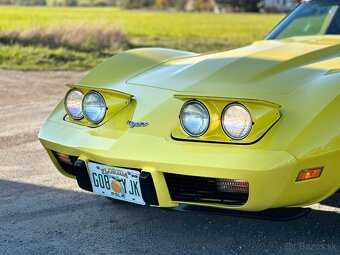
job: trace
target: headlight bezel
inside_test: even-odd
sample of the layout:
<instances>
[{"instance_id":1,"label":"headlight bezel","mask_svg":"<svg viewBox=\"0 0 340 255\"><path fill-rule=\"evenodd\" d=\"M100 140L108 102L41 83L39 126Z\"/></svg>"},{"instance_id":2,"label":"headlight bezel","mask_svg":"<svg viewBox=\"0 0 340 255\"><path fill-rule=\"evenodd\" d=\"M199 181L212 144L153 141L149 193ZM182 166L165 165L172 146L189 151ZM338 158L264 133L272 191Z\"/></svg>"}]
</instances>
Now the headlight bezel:
<instances>
[{"instance_id":1,"label":"headlight bezel","mask_svg":"<svg viewBox=\"0 0 340 255\"><path fill-rule=\"evenodd\" d=\"M209 111L205 104L200 101L196 99L192 99L194 100L190 100L184 103L181 108L179 117L180 121L180 124L184 132L191 137L196 138L197 138L201 137L207 133L210 127L211 116ZM191 104L197 104L201 106L206 112L208 117L208 124L204 130L204 131L198 134L193 134L189 132L188 131L183 122L182 115L183 112L186 107Z\"/></svg>"},{"instance_id":2,"label":"headlight bezel","mask_svg":"<svg viewBox=\"0 0 340 255\"><path fill-rule=\"evenodd\" d=\"M220 120L221 120L221 126L223 131L230 139L238 141L245 139L247 137L248 137L252 130L253 124L254 124L252 115L248 108L244 105L238 102L234 102L225 106L222 112ZM226 111L227 111L232 107L236 107L234 106L238 106L244 109L248 114L250 118L250 127L248 131L243 135L239 137L236 137L230 134L226 129L224 125L224 119Z\"/></svg>"},{"instance_id":3,"label":"headlight bezel","mask_svg":"<svg viewBox=\"0 0 340 255\"><path fill-rule=\"evenodd\" d=\"M97 91L93 90L87 91L84 95L82 103L82 109L84 117L86 120L95 125L97 125L103 121L105 119L106 115L108 109L106 101L102 94ZM91 120L87 115L84 110L85 102L86 97L90 95L90 94L94 94L100 97L104 104L104 108L105 108L103 116L100 120L96 121Z\"/></svg>"},{"instance_id":4,"label":"headlight bezel","mask_svg":"<svg viewBox=\"0 0 340 255\"><path fill-rule=\"evenodd\" d=\"M72 88L68 90L64 98L64 106L65 110L70 118L71 118L78 121L84 119L83 104L83 100L85 95L80 89L76 88ZM81 112L81 116L79 117L74 116L69 110L68 107L67 103L67 99L71 92L80 92L82 96L81 103L80 101Z\"/></svg>"}]
</instances>

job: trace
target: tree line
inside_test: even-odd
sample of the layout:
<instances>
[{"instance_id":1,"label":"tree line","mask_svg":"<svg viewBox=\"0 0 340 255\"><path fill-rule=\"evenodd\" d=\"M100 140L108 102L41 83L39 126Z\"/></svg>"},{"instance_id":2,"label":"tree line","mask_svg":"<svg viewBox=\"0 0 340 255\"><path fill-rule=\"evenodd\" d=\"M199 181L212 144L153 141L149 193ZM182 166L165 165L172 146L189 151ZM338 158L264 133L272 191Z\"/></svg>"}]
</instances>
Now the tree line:
<instances>
[{"instance_id":1,"label":"tree line","mask_svg":"<svg viewBox=\"0 0 340 255\"><path fill-rule=\"evenodd\" d=\"M155 8L153 9L171 9L181 11L213 11L217 8L226 8L231 11L258 11L258 4L261 0L0 0L0 5L24 5L31 6L38 5L45 6L43 5L58 6L116 6L126 9Z\"/></svg>"}]
</instances>

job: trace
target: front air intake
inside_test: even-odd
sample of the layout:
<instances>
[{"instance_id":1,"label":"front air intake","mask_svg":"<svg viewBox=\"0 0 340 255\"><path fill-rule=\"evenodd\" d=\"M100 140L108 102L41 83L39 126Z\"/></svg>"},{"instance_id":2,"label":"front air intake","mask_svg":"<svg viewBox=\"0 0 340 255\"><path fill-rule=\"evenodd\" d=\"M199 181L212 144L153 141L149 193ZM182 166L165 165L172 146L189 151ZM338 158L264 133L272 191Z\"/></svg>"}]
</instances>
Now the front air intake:
<instances>
[{"instance_id":1,"label":"front air intake","mask_svg":"<svg viewBox=\"0 0 340 255\"><path fill-rule=\"evenodd\" d=\"M57 160L59 164L63 169L65 172L71 175L75 176L75 174L74 165L77 160L77 157L75 156L68 155L63 153L52 151L53 154Z\"/></svg>"},{"instance_id":2,"label":"front air intake","mask_svg":"<svg viewBox=\"0 0 340 255\"><path fill-rule=\"evenodd\" d=\"M249 194L249 184L246 180L227 179L202 177L182 175L176 174L164 173L164 175L169 191L172 200L179 202L188 202L207 203L231 205L242 205L247 202Z\"/></svg>"}]
</instances>

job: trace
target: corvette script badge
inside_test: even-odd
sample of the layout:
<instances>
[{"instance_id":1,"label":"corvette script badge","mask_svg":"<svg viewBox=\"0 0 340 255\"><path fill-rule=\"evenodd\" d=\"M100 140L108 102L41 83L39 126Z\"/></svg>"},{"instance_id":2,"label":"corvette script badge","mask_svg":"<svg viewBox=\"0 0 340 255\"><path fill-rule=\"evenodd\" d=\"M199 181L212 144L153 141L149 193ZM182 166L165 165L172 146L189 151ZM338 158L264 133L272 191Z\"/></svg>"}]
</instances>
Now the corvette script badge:
<instances>
[{"instance_id":1,"label":"corvette script badge","mask_svg":"<svg viewBox=\"0 0 340 255\"><path fill-rule=\"evenodd\" d=\"M139 127L145 127L149 125L149 123L147 122L134 122L129 120L127 123L128 124L130 128Z\"/></svg>"}]
</instances>

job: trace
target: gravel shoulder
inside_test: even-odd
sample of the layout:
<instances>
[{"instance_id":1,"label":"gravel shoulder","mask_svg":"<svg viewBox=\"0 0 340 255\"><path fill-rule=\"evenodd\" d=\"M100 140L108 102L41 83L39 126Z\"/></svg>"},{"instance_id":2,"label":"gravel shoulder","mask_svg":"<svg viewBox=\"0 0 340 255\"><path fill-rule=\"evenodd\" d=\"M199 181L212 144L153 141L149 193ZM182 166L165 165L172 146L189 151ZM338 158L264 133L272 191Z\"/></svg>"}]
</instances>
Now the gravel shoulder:
<instances>
[{"instance_id":1,"label":"gravel shoulder","mask_svg":"<svg viewBox=\"0 0 340 255\"><path fill-rule=\"evenodd\" d=\"M311 213L304 217L288 222L281 222L194 213L184 213L148 207L144 207L122 202L113 202L80 190L75 181L64 177L56 171L37 139L37 132L51 111L67 90L64 83L77 82L85 72L21 72L0 70L0 158L0 254L174 254L340 254L340 192L320 204L314 205Z\"/></svg>"}]
</instances>

